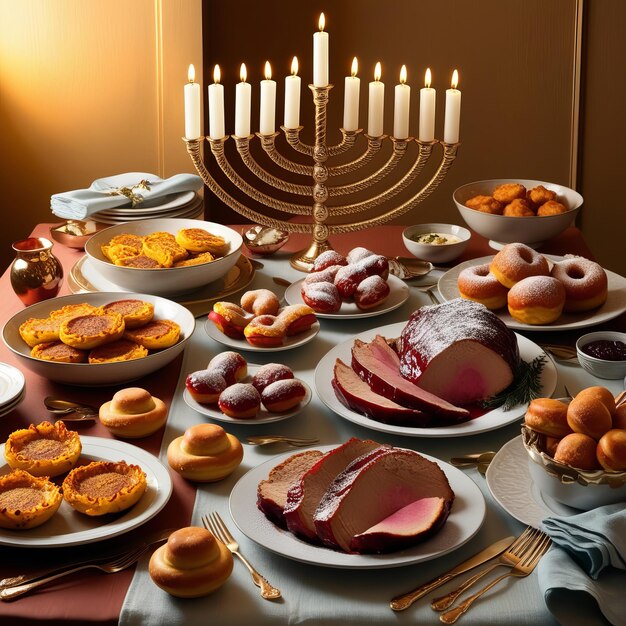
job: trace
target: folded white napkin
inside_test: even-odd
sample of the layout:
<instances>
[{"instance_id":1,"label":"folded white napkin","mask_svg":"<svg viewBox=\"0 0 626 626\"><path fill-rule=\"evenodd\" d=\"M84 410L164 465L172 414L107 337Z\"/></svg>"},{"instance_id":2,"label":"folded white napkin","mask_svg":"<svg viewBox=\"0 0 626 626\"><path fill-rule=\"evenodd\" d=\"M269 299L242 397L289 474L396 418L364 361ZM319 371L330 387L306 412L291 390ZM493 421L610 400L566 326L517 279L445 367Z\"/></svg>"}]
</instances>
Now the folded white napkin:
<instances>
[{"instance_id":1,"label":"folded white napkin","mask_svg":"<svg viewBox=\"0 0 626 626\"><path fill-rule=\"evenodd\" d=\"M110 190L82 189L56 194L51 197L51 207L52 213L61 218L68 219L82 220L102 210L131 205L131 201L126 195L109 195ZM133 189L133 193L142 196L144 201L176 193L199 190L203 184L202 180L199 176L190 174L178 174L166 179L150 182L148 190L140 188ZM141 207L143 203L138 203L137 208ZM139 179L133 184L139 184Z\"/></svg>"},{"instance_id":2,"label":"folded white napkin","mask_svg":"<svg viewBox=\"0 0 626 626\"><path fill-rule=\"evenodd\" d=\"M538 567L538 579L549 609L561 623L570 626L604 624L596 609L594 618L594 599L605 618L613 625L626 626L626 601L624 597L626 586L626 504L617 503L568 517L551 517L543 520L543 529L553 540L553 547L542 559Z\"/></svg>"}]
</instances>

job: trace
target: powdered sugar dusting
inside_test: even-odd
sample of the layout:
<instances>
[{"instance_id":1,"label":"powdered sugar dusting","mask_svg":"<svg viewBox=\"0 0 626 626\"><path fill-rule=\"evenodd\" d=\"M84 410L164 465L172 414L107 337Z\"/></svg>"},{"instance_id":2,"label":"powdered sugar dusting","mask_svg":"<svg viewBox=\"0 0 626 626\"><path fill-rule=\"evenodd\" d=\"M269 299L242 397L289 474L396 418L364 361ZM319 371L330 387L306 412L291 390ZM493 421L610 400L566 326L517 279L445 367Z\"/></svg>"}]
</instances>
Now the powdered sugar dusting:
<instances>
[{"instance_id":1,"label":"powdered sugar dusting","mask_svg":"<svg viewBox=\"0 0 626 626\"><path fill-rule=\"evenodd\" d=\"M516 275L521 275L522 278L532 275L549 275L549 268L546 258L525 244L517 243L512 243L504 246L494 257L492 264L499 268L502 272L514 279Z\"/></svg>"},{"instance_id":2,"label":"powdered sugar dusting","mask_svg":"<svg viewBox=\"0 0 626 626\"><path fill-rule=\"evenodd\" d=\"M554 301L563 301L565 297L565 289L561 281L549 276L536 276L527 278L515 284L510 292L510 298L516 300L516 309L520 306L554 306Z\"/></svg>"},{"instance_id":3,"label":"powdered sugar dusting","mask_svg":"<svg viewBox=\"0 0 626 626\"><path fill-rule=\"evenodd\" d=\"M264 388L273 383L280 380L293 379L294 377L293 371L287 366L283 364L273 363L269 363L260 368L253 377L252 382L253 386L260 392L262 392Z\"/></svg>"}]
</instances>

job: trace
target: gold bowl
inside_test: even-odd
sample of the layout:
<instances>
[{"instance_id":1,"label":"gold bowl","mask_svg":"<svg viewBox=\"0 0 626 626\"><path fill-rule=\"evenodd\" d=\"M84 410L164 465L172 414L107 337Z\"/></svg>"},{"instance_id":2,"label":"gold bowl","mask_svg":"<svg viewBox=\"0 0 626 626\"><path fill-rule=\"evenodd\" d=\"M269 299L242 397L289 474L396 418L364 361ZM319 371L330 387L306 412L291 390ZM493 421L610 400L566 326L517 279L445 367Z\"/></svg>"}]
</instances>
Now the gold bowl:
<instances>
[{"instance_id":1,"label":"gold bowl","mask_svg":"<svg viewBox=\"0 0 626 626\"><path fill-rule=\"evenodd\" d=\"M106 228L106 225L90 220L83 221L73 220L67 220L50 227L50 234L53 240L67 247L79 249L83 249L88 239L98 231Z\"/></svg>"},{"instance_id":2,"label":"gold bowl","mask_svg":"<svg viewBox=\"0 0 626 626\"><path fill-rule=\"evenodd\" d=\"M289 232L259 225L255 225L246 229L242 230L242 234L244 242L249 251L257 255L269 255L274 253L280 249L289 239Z\"/></svg>"}]
</instances>

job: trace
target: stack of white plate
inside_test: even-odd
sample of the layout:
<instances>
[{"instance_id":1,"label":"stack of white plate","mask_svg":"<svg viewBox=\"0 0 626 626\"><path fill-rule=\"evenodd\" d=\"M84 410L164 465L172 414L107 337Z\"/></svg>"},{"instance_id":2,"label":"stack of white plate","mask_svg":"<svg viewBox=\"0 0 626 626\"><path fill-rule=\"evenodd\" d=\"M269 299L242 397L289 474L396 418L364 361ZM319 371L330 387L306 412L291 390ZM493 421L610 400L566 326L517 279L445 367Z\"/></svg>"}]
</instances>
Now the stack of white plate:
<instances>
[{"instance_id":1,"label":"stack of white plate","mask_svg":"<svg viewBox=\"0 0 626 626\"><path fill-rule=\"evenodd\" d=\"M192 219L203 217L204 208L203 199L195 190L172 194L146 201L134 207L130 205L103 210L90 216L95 221L111 225L134 221L157 218L188 218ZM99 179L93 182L89 189L102 191L126 186L131 187L137 184L143 179L154 182L163 180L154 174L139 172L132 172Z\"/></svg>"},{"instance_id":2,"label":"stack of white plate","mask_svg":"<svg viewBox=\"0 0 626 626\"><path fill-rule=\"evenodd\" d=\"M8 364L0 362L0 417L4 416L15 409L25 397L25 378L21 371L14 367Z\"/></svg>"}]
</instances>

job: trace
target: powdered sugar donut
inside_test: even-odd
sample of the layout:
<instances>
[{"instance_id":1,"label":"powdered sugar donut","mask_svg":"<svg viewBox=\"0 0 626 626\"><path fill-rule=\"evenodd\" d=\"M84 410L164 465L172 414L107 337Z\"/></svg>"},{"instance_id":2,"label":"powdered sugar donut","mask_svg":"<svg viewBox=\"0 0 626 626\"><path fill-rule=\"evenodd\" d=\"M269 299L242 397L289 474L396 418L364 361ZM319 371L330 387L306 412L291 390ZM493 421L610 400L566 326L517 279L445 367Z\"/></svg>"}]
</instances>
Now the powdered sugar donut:
<instances>
[{"instance_id":1,"label":"powdered sugar donut","mask_svg":"<svg viewBox=\"0 0 626 626\"><path fill-rule=\"evenodd\" d=\"M277 315L280 305L279 299L275 293L267 289L258 289L245 292L241 298L241 307L246 311L258 316L267 314L272 315Z\"/></svg>"},{"instance_id":2,"label":"powdered sugar donut","mask_svg":"<svg viewBox=\"0 0 626 626\"><path fill-rule=\"evenodd\" d=\"M507 288L503 286L489 270L489 263L465 268L461 271L458 278L458 287L461 297L470 300L481 303L489 309L494 310L500 309L507 305Z\"/></svg>"},{"instance_id":3,"label":"powdered sugar donut","mask_svg":"<svg viewBox=\"0 0 626 626\"><path fill-rule=\"evenodd\" d=\"M356 263L358 266L363 268L368 276L378 275L386 280L389 274L389 264L387 258L381 255L373 254L367 256Z\"/></svg>"},{"instance_id":4,"label":"powdered sugar donut","mask_svg":"<svg viewBox=\"0 0 626 626\"><path fill-rule=\"evenodd\" d=\"M306 394L306 390L302 382L296 379L286 379L276 381L265 387L261 394L261 401L267 410L273 412L284 412L292 409L300 403L304 398Z\"/></svg>"},{"instance_id":5,"label":"powdered sugar donut","mask_svg":"<svg viewBox=\"0 0 626 626\"><path fill-rule=\"evenodd\" d=\"M227 385L231 385L244 379L247 375L247 362L243 356L236 352L232 351L225 351L220 353L211 359L207 367L208 370L219 372L225 378Z\"/></svg>"},{"instance_id":6,"label":"powdered sugar donut","mask_svg":"<svg viewBox=\"0 0 626 626\"><path fill-rule=\"evenodd\" d=\"M276 347L282 345L286 332L287 328L283 319L272 315L261 315L254 318L250 324L244 329L244 334L246 341L252 345L264 347Z\"/></svg>"},{"instance_id":7,"label":"powdered sugar donut","mask_svg":"<svg viewBox=\"0 0 626 626\"><path fill-rule=\"evenodd\" d=\"M339 269L335 277L334 283L338 290L341 297L344 298L351 298L360 282L368 277L365 267L359 263L352 263Z\"/></svg>"},{"instance_id":8,"label":"powdered sugar donut","mask_svg":"<svg viewBox=\"0 0 626 626\"><path fill-rule=\"evenodd\" d=\"M279 313L278 318L285 324L286 330L286 336L292 336L304 332L310 329L312 325L316 322L316 318L314 310L310 306L303 304L295 304L284 307Z\"/></svg>"},{"instance_id":9,"label":"powdered sugar donut","mask_svg":"<svg viewBox=\"0 0 626 626\"><path fill-rule=\"evenodd\" d=\"M565 289L562 283L555 278L548 276L531 276L520 281L513 286L508 294L508 310L513 318L524 323L534 325L551 323L560 317L565 301Z\"/></svg>"},{"instance_id":10,"label":"powdered sugar donut","mask_svg":"<svg viewBox=\"0 0 626 626\"><path fill-rule=\"evenodd\" d=\"M490 266L490 270L501 284L508 288L510 288L518 282L530 276L549 276L550 271L547 259L525 244L517 243L512 243L504 246L494 257Z\"/></svg>"},{"instance_id":11,"label":"powdered sugar donut","mask_svg":"<svg viewBox=\"0 0 626 626\"><path fill-rule=\"evenodd\" d=\"M186 388L193 399L200 403L212 404L217 402L220 395L228 386L226 380L220 371L216 369L207 369L194 372L188 375L185 382Z\"/></svg>"},{"instance_id":12,"label":"powdered sugar donut","mask_svg":"<svg viewBox=\"0 0 626 626\"><path fill-rule=\"evenodd\" d=\"M583 257L567 257L562 261L557 263L552 267L551 275L562 282L565 289L566 297L564 310L573 312L590 310L600 306L607 300L608 283L606 273L599 264Z\"/></svg>"},{"instance_id":13,"label":"powdered sugar donut","mask_svg":"<svg viewBox=\"0 0 626 626\"><path fill-rule=\"evenodd\" d=\"M213 310L207 315L219 330L229 337L234 338L241 338L243 335L243 331L246 325L253 319L254 315L246 311L237 304L230 302L216 302L213 306Z\"/></svg>"},{"instance_id":14,"label":"powdered sugar donut","mask_svg":"<svg viewBox=\"0 0 626 626\"><path fill-rule=\"evenodd\" d=\"M318 272L334 265L346 265L348 262L344 256L334 250L330 249L320 254L315 260L312 267L311 272Z\"/></svg>"},{"instance_id":15,"label":"powdered sugar donut","mask_svg":"<svg viewBox=\"0 0 626 626\"><path fill-rule=\"evenodd\" d=\"M358 262L369 256L374 255L372 251L363 247L357 247L348 252L346 257L347 263L350 264Z\"/></svg>"},{"instance_id":16,"label":"powdered sugar donut","mask_svg":"<svg viewBox=\"0 0 626 626\"><path fill-rule=\"evenodd\" d=\"M320 271L316 271L311 273L307 275L303 281L303 284L307 285L322 282L328 282L333 283L336 275L338 271L343 265L332 265Z\"/></svg>"},{"instance_id":17,"label":"powdered sugar donut","mask_svg":"<svg viewBox=\"0 0 626 626\"><path fill-rule=\"evenodd\" d=\"M230 386L220 394L218 405L221 411L226 415L233 418L243 419L247 419L255 417L260 408L260 395L253 385L244 383L237 383Z\"/></svg>"},{"instance_id":18,"label":"powdered sugar donut","mask_svg":"<svg viewBox=\"0 0 626 626\"><path fill-rule=\"evenodd\" d=\"M321 282L308 285L302 285L301 296L303 301L315 311L319 313L333 313L340 310L342 302L341 297L337 288L333 283L327 282Z\"/></svg>"},{"instance_id":19,"label":"powdered sugar donut","mask_svg":"<svg viewBox=\"0 0 626 626\"><path fill-rule=\"evenodd\" d=\"M293 379L294 377L293 371L287 366L283 364L274 363L270 363L260 367L253 377L251 383L257 390L260 394L265 387L277 381L282 380Z\"/></svg>"},{"instance_id":20,"label":"powdered sugar donut","mask_svg":"<svg viewBox=\"0 0 626 626\"><path fill-rule=\"evenodd\" d=\"M354 294L354 300L358 308L362 310L369 310L383 303L388 297L390 293L390 288L387 282L379 275L372 275L360 282Z\"/></svg>"}]
</instances>

